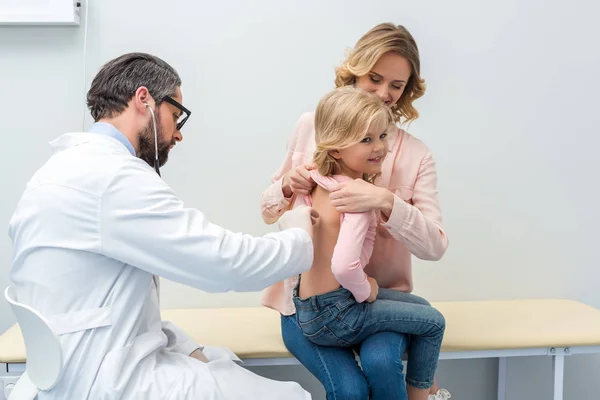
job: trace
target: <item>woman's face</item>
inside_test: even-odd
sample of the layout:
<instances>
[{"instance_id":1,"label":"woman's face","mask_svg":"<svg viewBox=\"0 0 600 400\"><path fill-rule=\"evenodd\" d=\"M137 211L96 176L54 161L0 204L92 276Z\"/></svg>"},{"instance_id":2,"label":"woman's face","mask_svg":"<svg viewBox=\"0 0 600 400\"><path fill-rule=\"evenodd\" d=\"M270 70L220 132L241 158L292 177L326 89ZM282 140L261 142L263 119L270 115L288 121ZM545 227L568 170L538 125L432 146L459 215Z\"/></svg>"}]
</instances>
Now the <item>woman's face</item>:
<instances>
[{"instance_id":1,"label":"woman's face","mask_svg":"<svg viewBox=\"0 0 600 400\"><path fill-rule=\"evenodd\" d=\"M380 58L367 75L356 78L355 87L374 93L391 108L398 101L402 94L411 75L411 67L407 59L393 52L387 52Z\"/></svg>"}]
</instances>

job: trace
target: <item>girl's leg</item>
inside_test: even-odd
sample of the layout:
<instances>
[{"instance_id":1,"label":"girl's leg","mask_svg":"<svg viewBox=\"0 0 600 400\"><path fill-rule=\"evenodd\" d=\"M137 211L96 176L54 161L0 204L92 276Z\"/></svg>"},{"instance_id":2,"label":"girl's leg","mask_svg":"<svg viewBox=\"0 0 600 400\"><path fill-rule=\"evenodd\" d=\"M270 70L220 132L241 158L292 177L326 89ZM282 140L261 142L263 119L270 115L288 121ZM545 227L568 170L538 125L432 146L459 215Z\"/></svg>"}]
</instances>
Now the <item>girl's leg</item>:
<instances>
[{"instance_id":1,"label":"girl's leg","mask_svg":"<svg viewBox=\"0 0 600 400\"><path fill-rule=\"evenodd\" d=\"M407 391L409 400L428 400L429 396L429 389L420 389L409 385Z\"/></svg>"},{"instance_id":2,"label":"girl's leg","mask_svg":"<svg viewBox=\"0 0 600 400\"><path fill-rule=\"evenodd\" d=\"M409 339L408 335L392 332L381 332L368 337L359 347L361 364L368 383L369 383L371 400L407 400L407 391L403 369L403 365L401 359L409 344Z\"/></svg>"},{"instance_id":3,"label":"girl's leg","mask_svg":"<svg viewBox=\"0 0 600 400\"><path fill-rule=\"evenodd\" d=\"M282 334L284 342L289 351L319 380L325 389L327 400L364 400L369 398L369 391L367 382L364 374L356 361L353 351L349 348L322 347L314 344L305 338L294 316L281 316L281 322Z\"/></svg>"},{"instance_id":4,"label":"girl's leg","mask_svg":"<svg viewBox=\"0 0 600 400\"><path fill-rule=\"evenodd\" d=\"M378 299L389 300L402 301L411 303L427 305L429 306L430 304L427 300L421 297L414 295L410 293L403 292L393 289L379 288ZM434 377L434 383L430 390L430 394L436 394L440 390L436 380ZM369 379L368 374L366 379ZM377 336L381 334L377 334Z\"/></svg>"},{"instance_id":5,"label":"girl's leg","mask_svg":"<svg viewBox=\"0 0 600 400\"><path fill-rule=\"evenodd\" d=\"M386 300L390 300L423 305L430 306L431 304L425 299L416 295L410 293L402 292L398 290L383 288L379 288L377 299Z\"/></svg>"},{"instance_id":6,"label":"girl's leg","mask_svg":"<svg viewBox=\"0 0 600 400\"><path fill-rule=\"evenodd\" d=\"M357 312L364 313L360 330L354 339L359 341L380 332L397 332L411 335L408 350L408 367L406 381L409 386L418 389L430 389L433 383L445 327L445 320L442 314L431 306L388 300L378 300L369 304L362 303L362 307L354 306L345 313L343 320L354 320L358 319L353 315Z\"/></svg>"}]
</instances>

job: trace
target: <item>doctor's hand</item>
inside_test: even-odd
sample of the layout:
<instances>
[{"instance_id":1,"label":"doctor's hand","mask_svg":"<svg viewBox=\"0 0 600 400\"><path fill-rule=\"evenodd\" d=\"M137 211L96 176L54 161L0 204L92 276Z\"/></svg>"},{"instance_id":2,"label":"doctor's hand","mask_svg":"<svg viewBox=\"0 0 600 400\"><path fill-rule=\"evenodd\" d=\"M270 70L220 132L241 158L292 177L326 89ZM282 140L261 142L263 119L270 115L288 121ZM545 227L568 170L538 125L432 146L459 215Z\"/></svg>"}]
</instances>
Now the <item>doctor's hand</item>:
<instances>
[{"instance_id":1,"label":"doctor's hand","mask_svg":"<svg viewBox=\"0 0 600 400\"><path fill-rule=\"evenodd\" d=\"M295 208L295 209L287 211L279 218L278 223L279 229L283 230L291 228L300 228L304 230L313 238L313 225L315 225L319 217L318 212L310 207L304 205Z\"/></svg>"}]
</instances>

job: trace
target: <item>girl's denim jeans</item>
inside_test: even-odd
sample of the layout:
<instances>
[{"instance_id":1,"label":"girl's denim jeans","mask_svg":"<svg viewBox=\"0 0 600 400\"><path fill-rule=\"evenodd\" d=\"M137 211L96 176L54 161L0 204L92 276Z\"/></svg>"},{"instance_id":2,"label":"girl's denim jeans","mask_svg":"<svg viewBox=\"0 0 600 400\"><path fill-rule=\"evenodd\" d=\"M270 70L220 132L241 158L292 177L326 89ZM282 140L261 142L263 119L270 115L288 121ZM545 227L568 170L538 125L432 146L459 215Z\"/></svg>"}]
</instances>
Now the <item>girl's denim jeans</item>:
<instances>
[{"instance_id":1,"label":"girl's denim jeans","mask_svg":"<svg viewBox=\"0 0 600 400\"><path fill-rule=\"evenodd\" d=\"M410 342L407 350L408 354L406 381L411 386L423 389L430 388L433 383L445 327L445 318L425 300L411 294L389 289L379 289L379 297L373 303L357 303L351 292L343 288L327 293L304 299L299 298L298 293L299 281L294 291L294 301L296 309L296 319L305 337L313 343L321 346L338 347L351 347L360 343L372 335L382 332L393 332L410 335Z\"/></svg>"}]
</instances>

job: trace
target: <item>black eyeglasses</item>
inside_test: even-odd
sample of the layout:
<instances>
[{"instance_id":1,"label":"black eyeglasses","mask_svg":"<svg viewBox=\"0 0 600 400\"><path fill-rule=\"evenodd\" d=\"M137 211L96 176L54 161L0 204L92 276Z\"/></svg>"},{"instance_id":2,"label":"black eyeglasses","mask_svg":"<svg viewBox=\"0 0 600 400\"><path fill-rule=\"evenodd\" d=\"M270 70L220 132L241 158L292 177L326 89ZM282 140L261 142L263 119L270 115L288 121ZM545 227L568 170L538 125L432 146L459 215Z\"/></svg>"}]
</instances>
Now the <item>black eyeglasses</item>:
<instances>
[{"instance_id":1,"label":"black eyeglasses","mask_svg":"<svg viewBox=\"0 0 600 400\"><path fill-rule=\"evenodd\" d=\"M185 123L191 115L191 111L186 108L181 104L169 96L164 96L163 100L171 104L180 110L182 113L180 117L179 116L180 120L178 120L176 129L179 131L181 130ZM183 114L185 114L184 118Z\"/></svg>"}]
</instances>

